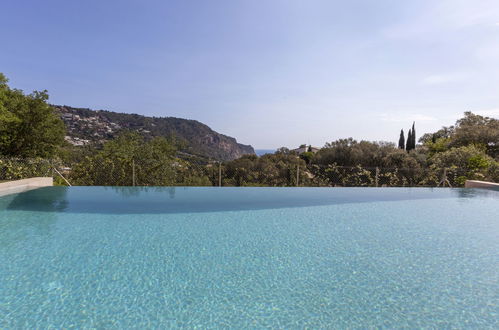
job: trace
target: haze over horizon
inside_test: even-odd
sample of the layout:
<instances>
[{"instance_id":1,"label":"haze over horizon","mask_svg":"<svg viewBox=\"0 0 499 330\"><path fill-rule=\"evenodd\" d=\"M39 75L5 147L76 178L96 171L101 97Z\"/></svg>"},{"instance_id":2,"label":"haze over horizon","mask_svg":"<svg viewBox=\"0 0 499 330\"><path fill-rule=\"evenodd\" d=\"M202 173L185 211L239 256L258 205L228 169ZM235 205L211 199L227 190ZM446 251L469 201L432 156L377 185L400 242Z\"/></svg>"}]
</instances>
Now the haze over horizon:
<instances>
[{"instance_id":1,"label":"haze over horizon","mask_svg":"<svg viewBox=\"0 0 499 330\"><path fill-rule=\"evenodd\" d=\"M11 86L27 91L48 89L50 96L49 103L154 116L171 116L197 120L256 149L274 149L282 146L295 147L304 143L322 147L325 142L348 137L396 142L401 128L406 132L415 120L418 136L452 124L466 111L499 118L499 2L492 0L433 0L327 1L270 0L265 2L220 0L208 2L168 1L96 1L74 2L58 0L38 1L19 0L3 3L0 15L1 40L0 69L9 78Z\"/></svg>"}]
</instances>

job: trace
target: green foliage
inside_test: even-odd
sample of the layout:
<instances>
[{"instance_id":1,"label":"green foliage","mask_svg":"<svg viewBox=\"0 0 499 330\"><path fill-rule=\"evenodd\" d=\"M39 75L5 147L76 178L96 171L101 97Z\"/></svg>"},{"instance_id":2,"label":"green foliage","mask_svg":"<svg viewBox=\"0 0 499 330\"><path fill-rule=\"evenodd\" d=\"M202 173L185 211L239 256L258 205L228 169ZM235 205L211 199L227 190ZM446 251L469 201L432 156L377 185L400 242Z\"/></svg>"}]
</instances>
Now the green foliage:
<instances>
[{"instance_id":1,"label":"green foliage","mask_svg":"<svg viewBox=\"0 0 499 330\"><path fill-rule=\"evenodd\" d=\"M307 167L313 176L312 185L321 186L363 187L404 186L419 186L428 184L425 180L425 173L424 169L418 168L381 168L363 167L359 165L354 167L346 167L335 164L331 164L326 166L314 165ZM435 186L438 182L429 184Z\"/></svg>"},{"instance_id":2,"label":"green foliage","mask_svg":"<svg viewBox=\"0 0 499 330\"><path fill-rule=\"evenodd\" d=\"M144 185L156 185L160 186L171 185L212 185L205 172L195 170L191 164L175 156L176 148L170 141L159 137L146 141L144 137L135 132L125 132L114 140L107 142L101 150L92 155L86 156L84 160L75 164L69 173L69 179L73 184L88 185L116 185L121 186Z\"/></svg>"},{"instance_id":3,"label":"green foliage","mask_svg":"<svg viewBox=\"0 0 499 330\"><path fill-rule=\"evenodd\" d=\"M307 164L311 163L315 155L313 152L309 151L300 154L300 158L304 160L306 163Z\"/></svg>"},{"instance_id":4,"label":"green foliage","mask_svg":"<svg viewBox=\"0 0 499 330\"><path fill-rule=\"evenodd\" d=\"M326 166L320 166L316 165L311 167L311 171L314 177L314 183L320 186L326 185L327 186L375 186L375 174L372 170L366 169L359 165L355 167L342 167L334 163Z\"/></svg>"},{"instance_id":5,"label":"green foliage","mask_svg":"<svg viewBox=\"0 0 499 330\"><path fill-rule=\"evenodd\" d=\"M55 155L64 142L65 129L63 123L60 119L54 112L53 108L47 104L48 96L47 91L40 92L36 91L30 94L26 95L20 90L8 88L6 76L0 74L0 155L6 156L31 158L34 157L40 157L49 158Z\"/></svg>"},{"instance_id":6,"label":"green foliage","mask_svg":"<svg viewBox=\"0 0 499 330\"><path fill-rule=\"evenodd\" d=\"M357 141L351 138L346 139L342 139L326 144L325 147L316 153L312 163L319 165L326 165L337 164L341 166L355 166L359 165L363 167L391 167L410 166L417 165L412 156L395 147L392 143L381 142Z\"/></svg>"},{"instance_id":7,"label":"green foliage","mask_svg":"<svg viewBox=\"0 0 499 330\"><path fill-rule=\"evenodd\" d=\"M408 130L408 135L405 149L409 152L410 151L415 149L416 147L416 140L415 123L413 123L412 128ZM400 140L399 143L400 145Z\"/></svg>"},{"instance_id":8,"label":"green foliage","mask_svg":"<svg viewBox=\"0 0 499 330\"><path fill-rule=\"evenodd\" d=\"M297 186L297 173L299 167L304 171L306 163L295 154L278 152L274 154L269 154L259 157L252 155L248 155L224 164L223 175L223 184L230 186ZM309 181L306 175L301 175L299 184L306 185Z\"/></svg>"},{"instance_id":9,"label":"green foliage","mask_svg":"<svg viewBox=\"0 0 499 330\"><path fill-rule=\"evenodd\" d=\"M464 183L464 180L468 179L483 180L491 179L490 173L489 169L493 169L499 166L498 162L486 154L482 147L474 145L470 145L468 146L456 147L440 153L435 154L430 160L430 164L429 168L432 170L450 169L455 171L457 176L460 178L460 182Z\"/></svg>"},{"instance_id":10,"label":"green foliage","mask_svg":"<svg viewBox=\"0 0 499 330\"><path fill-rule=\"evenodd\" d=\"M411 150L414 150L416 147L416 140L417 142L416 135L415 124L413 121L411 136Z\"/></svg>"},{"instance_id":11,"label":"green foliage","mask_svg":"<svg viewBox=\"0 0 499 330\"><path fill-rule=\"evenodd\" d=\"M27 159L5 158L0 158L0 181L7 180L16 180L33 177L48 176L53 176L52 167L50 162L44 159Z\"/></svg>"},{"instance_id":12,"label":"green foliage","mask_svg":"<svg viewBox=\"0 0 499 330\"><path fill-rule=\"evenodd\" d=\"M499 157L499 120L497 119L476 115L470 112L465 112L464 117L456 122L456 127L451 137L450 147L454 147L467 146L472 144L477 145L482 145L485 149L488 155L492 157Z\"/></svg>"},{"instance_id":13,"label":"green foliage","mask_svg":"<svg viewBox=\"0 0 499 330\"><path fill-rule=\"evenodd\" d=\"M449 147L451 140L452 139L443 137L437 138L436 137L424 143L424 145L428 148L428 149L431 155L432 154L442 152L443 152L449 149Z\"/></svg>"},{"instance_id":14,"label":"green foliage","mask_svg":"<svg viewBox=\"0 0 499 330\"><path fill-rule=\"evenodd\" d=\"M487 179L493 182L499 182L499 161L496 161L489 163L489 167L487 169Z\"/></svg>"},{"instance_id":15,"label":"green foliage","mask_svg":"<svg viewBox=\"0 0 499 330\"><path fill-rule=\"evenodd\" d=\"M282 148L278 148L275 153L278 154L290 154L291 152L288 148L284 147L280 147Z\"/></svg>"},{"instance_id":16,"label":"green foliage","mask_svg":"<svg viewBox=\"0 0 499 330\"><path fill-rule=\"evenodd\" d=\"M412 132L410 129L408 132L408 135L406 143L406 148L404 148L408 151L410 151L412 148L411 144L412 140Z\"/></svg>"},{"instance_id":17,"label":"green foliage","mask_svg":"<svg viewBox=\"0 0 499 330\"><path fill-rule=\"evenodd\" d=\"M455 126L445 127L434 133L429 133L422 136L420 140L424 145L428 147L431 153L435 153L444 152L452 148L473 145L478 146L482 146L487 154L494 158L499 158L499 120L474 114L470 112L465 112L463 117L456 122Z\"/></svg>"},{"instance_id":18,"label":"green foliage","mask_svg":"<svg viewBox=\"0 0 499 330\"><path fill-rule=\"evenodd\" d=\"M488 168L490 166L491 160L487 159L488 158L484 155L475 155L468 158L468 168L472 169L473 170L479 170Z\"/></svg>"},{"instance_id":19,"label":"green foliage","mask_svg":"<svg viewBox=\"0 0 499 330\"><path fill-rule=\"evenodd\" d=\"M403 128L400 133L399 141L398 145L399 149L405 149L405 140Z\"/></svg>"},{"instance_id":20,"label":"green foliage","mask_svg":"<svg viewBox=\"0 0 499 330\"><path fill-rule=\"evenodd\" d=\"M450 139L450 138L454 132L454 126L449 126L451 127L444 127L439 130L436 132L423 134L423 136L418 140L423 144L427 144L425 143L431 142L435 143L436 140L440 138Z\"/></svg>"}]
</instances>

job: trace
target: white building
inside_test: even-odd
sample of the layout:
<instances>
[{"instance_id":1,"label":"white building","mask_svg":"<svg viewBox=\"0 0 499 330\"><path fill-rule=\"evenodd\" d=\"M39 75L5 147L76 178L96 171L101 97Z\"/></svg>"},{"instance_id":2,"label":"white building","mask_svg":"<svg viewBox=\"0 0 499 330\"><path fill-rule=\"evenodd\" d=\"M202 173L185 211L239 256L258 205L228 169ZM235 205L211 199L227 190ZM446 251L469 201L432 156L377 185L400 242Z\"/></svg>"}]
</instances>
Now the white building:
<instances>
[{"instance_id":1,"label":"white building","mask_svg":"<svg viewBox=\"0 0 499 330\"><path fill-rule=\"evenodd\" d=\"M303 145L298 148L290 150L290 151L295 152L298 154L302 154L302 153L311 151L311 152L315 153L319 151L321 149L319 148L311 146Z\"/></svg>"}]
</instances>

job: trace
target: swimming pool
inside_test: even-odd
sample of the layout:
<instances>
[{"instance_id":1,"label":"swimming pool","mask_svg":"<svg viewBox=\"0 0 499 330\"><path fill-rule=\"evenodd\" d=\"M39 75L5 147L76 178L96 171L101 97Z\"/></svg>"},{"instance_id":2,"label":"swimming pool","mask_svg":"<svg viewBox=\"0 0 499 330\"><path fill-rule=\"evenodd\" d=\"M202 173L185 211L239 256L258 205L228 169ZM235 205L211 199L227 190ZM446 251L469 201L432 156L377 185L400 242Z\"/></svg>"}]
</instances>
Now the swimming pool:
<instances>
[{"instance_id":1,"label":"swimming pool","mask_svg":"<svg viewBox=\"0 0 499 330\"><path fill-rule=\"evenodd\" d=\"M420 327L453 327L498 328L499 322L499 192L469 189L373 188L162 188L47 187L0 198L0 328L161 328L172 327L229 328Z\"/></svg>"}]
</instances>

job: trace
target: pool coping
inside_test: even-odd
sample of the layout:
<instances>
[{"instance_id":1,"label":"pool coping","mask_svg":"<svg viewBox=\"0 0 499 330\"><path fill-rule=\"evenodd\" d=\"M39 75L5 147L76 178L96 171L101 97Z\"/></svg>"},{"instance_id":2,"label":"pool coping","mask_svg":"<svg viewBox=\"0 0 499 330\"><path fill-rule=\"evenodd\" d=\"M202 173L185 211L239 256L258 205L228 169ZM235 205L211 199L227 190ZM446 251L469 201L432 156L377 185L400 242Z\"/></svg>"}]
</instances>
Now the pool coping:
<instances>
[{"instance_id":1,"label":"pool coping","mask_svg":"<svg viewBox=\"0 0 499 330\"><path fill-rule=\"evenodd\" d=\"M53 186L53 177L35 177L26 179L4 182L0 183L0 196L4 196L7 195L26 191L42 187Z\"/></svg>"},{"instance_id":2,"label":"pool coping","mask_svg":"<svg viewBox=\"0 0 499 330\"><path fill-rule=\"evenodd\" d=\"M465 184L465 188L475 188L494 189L499 189L499 183L490 182L474 180L466 180Z\"/></svg>"}]
</instances>

